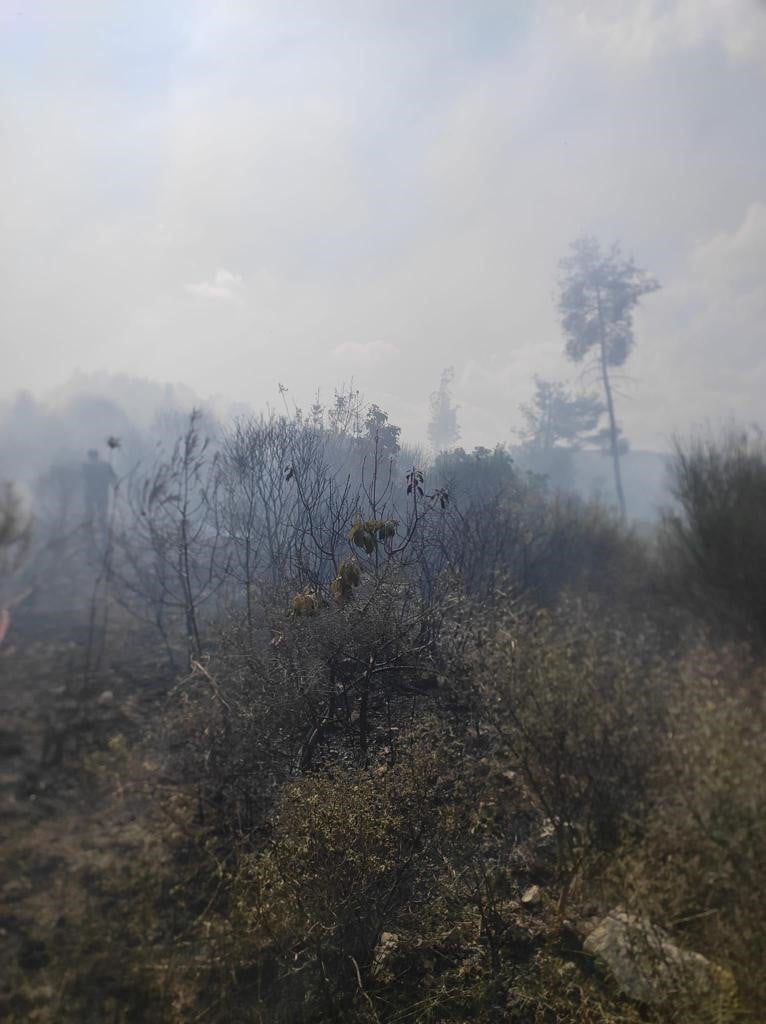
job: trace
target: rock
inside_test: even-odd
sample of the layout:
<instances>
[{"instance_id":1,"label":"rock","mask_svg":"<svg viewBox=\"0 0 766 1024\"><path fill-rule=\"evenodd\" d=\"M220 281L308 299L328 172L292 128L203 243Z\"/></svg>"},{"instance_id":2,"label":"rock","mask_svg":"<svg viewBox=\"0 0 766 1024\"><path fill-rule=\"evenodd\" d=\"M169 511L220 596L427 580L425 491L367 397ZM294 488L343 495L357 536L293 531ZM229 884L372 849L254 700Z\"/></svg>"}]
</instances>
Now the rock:
<instances>
[{"instance_id":1,"label":"rock","mask_svg":"<svg viewBox=\"0 0 766 1024\"><path fill-rule=\"evenodd\" d=\"M613 910L593 927L583 943L583 950L593 957L613 980L620 993L628 998L648 1005L671 1004L690 1006L690 1000L701 1010L715 1003L718 1012L717 1021L728 1021L733 1017L735 983L730 973L697 953L682 950L670 940L666 933L648 922L619 910Z\"/></svg>"},{"instance_id":2,"label":"rock","mask_svg":"<svg viewBox=\"0 0 766 1024\"><path fill-rule=\"evenodd\" d=\"M535 839L535 846L541 850L554 852L556 848L556 829L554 824L550 821L546 820L539 829Z\"/></svg>"},{"instance_id":3,"label":"rock","mask_svg":"<svg viewBox=\"0 0 766 1024\"><path fill-rule=\"evenodd\" d=\"M555 825L549 821L545 821L530 837L529 845L532 853L532 860L540 864L552 864L557 860L558 847Z\"/></svg>"},{"instance_id":4,"label":"rock","mask_svg":"<svg viewBox=\"0 0 766 1024\"><path fill-rule=\"evenodd\" d=\"M385 972L391 959L396 952L400 942L399 934L384 931L381 933L379 941L374 954L372 969L373 976L378 976Z\"/></svg>"},{"instance_id":5,"label":"rock","mask_svg":"<svg viewBox=\"0 0 766 1024\"><path fill-rule=\"evenodd\" d=\"M539 876L537 881L545 881L551 876L555 868L557 857L557 845L556 830L554 824L546 820L530 837L526 845L528 851L527 858L530 872L533 876Z\"/></svg>"},{"instance_id":6,"label":"rock","mask_svg":"<svg viewBox=\"0 0 766 1024\"><path fill-rule=\"evenodd\" d=\"M533 906L539 904L541 900L541 889L539 885L532 885L526 889L521 898L522 905Z\"/></svg>"},{"instance_id":7,"label":"rock","mask_svg":"<svg viewBox=\"0 0 766 1024\"><path fill-rule=\"evenodd\" d=\"M114 693L110 690L103 690L100 694L97 700L97 704L101 706L107 706L112 704L114 700Z\"/></svg>"}]
</instances>

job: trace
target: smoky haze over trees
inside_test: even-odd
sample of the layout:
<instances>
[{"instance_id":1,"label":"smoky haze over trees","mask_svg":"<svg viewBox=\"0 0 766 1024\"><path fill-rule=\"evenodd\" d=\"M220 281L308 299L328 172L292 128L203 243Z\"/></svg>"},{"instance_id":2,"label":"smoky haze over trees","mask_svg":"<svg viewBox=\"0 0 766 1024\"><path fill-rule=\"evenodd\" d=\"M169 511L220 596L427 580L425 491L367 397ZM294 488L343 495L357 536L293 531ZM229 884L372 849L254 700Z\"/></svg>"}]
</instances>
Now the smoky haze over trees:
<instances>
[{"instance_id":1,"label":"smoky haze over trees","mask_svg":"<svg viewBox=\"0 0 766 1024\"><path fill-rule=\"evenodd\" d=\"M572 487L572 454L583 447L597 443L602 436L596 432L600 420L606 410L602 401L593 394L572 395L560 383L547 381L535 377L535 394L532 402L521 407L525 425L520 434L522 445L521 458L537 471L549 476L560 485Z\"/></svg>"},{"instance_id":2,"label":"smoky haze over trees","mask_svg":"<svg viewBox=\"0 0 766 1024\"><path fill-rule=\"evenodd\" d=\"M454 378L454 368L450 367L442 371L439 388L430 395L430 410L431 416L428 426L428 438L433 452L439 452L454 446L460 438L460 431L457 418L458 408L453 404L450 386Z\"/></svg>"},{"instance_id":3,"label":"smoky haze over trees","mask_svg":"<svg viewBox=\"0 0 766 1024\"><path fill-rule=\"evenodd\" d=\"M674 474L680 505L658 528L661 558L607 510L556 491L544 476L518 470L505 448L445 451L431 464L411 465L396 423L352 388L304 412L242 417L206 436L206 418L195 411L177 437L116 478L105 519L62 522L38 509L33 533L10 489L4 494L1 539L13 631L4 619L3 658L10 670L47 676L23 638L44 628L79 637L62 685L36 691L49 708L43 732L7 749L28 757L24 786L101 836L98 890L83 873L88 911L72 902L54 945L43 923L21 918L13 931L14 973L6 1008L20 1020L29 1010L24 981L43 968L57 980L56 997L35 997L45 1020L98 1020L112 997L111 971L120 964L124 1005L147 1020L184 1019L172 1007L181 994L214 1019L370 1018L392 1019L418 1005L421 988L441 977L434 1004L445 1019L491 1019L500 1000L521 1022L530 1004L576 1021L583 991L559 986L565 960L553 945L566 913L567 943L596 943L599 928L630 927L631 961L651 964L617 996L577 964L567 969L605 1020L619 1019L619 1000L650 1001L658 1023L691 1005L699 1015L758 1004L759 874L762 768L754 708L762 688L759 661L764 625L754 596L760 520L747 515L766 473L762 441L744 436L679 450ZM540 380L529 432L550 447L592 430L601 408ZM668 906L677 917L705 904L712 875L728 901L692 931L674 929L671 946L684 969L650 983L656 924L670 950ZM662 851L679 843L699 860L699 871L653 877ZM102 804L117 784L134 830L130 838ZM138 910L107 930L101 900L128 900ZM97 803L97 825L72 807L72 789L83 786ZM191 867L197 880L171 906L161 892ZM16 827L34 862L36 838L22 813ZM115 461L124 454L118 438L104 445ZM685 775L679 792L679 760L704 776ZM722 610L704 597L727 588ZM439 973L426 946L449 959ZM128 878L121 860L126 848L136 869ZM727 874L731 856L739 865L735 882Z\"/></svg>"},{"instance_id":4,"label":"smoky haze over trees","mask_svg":"<svg viewBox=\"0 0 766 1024\"><path fill-rule=\"evenodd\" d=\"M751 0L519 4L273 3L117 5L20 3L0 15L2 260L0 434L0 1019L15 1024L543 1024L746 1024L761 1019L766 997L766 444L762 430L766 241L766 7Z\"/></svg>"},{"instance_id":5,"label":"smoky haze over trees","mask_svg":"<svg viewBox=\"0 0 766 1024\"><path fill-rule=\"evenodd\" d=\"M570 395L560 383L545 381L538 377L535 381L536 392L532 404L522 407L526 426L522 436L528 445L547 453L556 446L579 447L594 440L594 432L606 408L596 395Z\"/></svg>"},{"instance_id":6,"label":"smoky haze over trees","mask_svg":"<svg viewBox=\"0 0 766 1024\"><path fill-rule=\"evenodd\" d=\"M677 505L639 536L615 511L555 486L552 473L523 469L505 447L444 450L429 463L402 443L399 425L351 385L310 406L216 422L195 410L136 462L113 434L104 439L104 508L87 503L88 476L44 473L30 514L10 485L0 501L1 646L15 731L0 734L16 789L13 834L33 872L60 823L84 838L63 852L60 868L74 874L54 934L32 908L34 889L9 889L13 914L4 1010L9 1019L98 1021L112 1004L117 969L122 1003L137 1020L184 1020L187 1005L215 1020L395 1020L418 1011L426 987L442 1019L492 1021L500 1004L521 1024L531 1007L575 1024L585 998L607 1023L639 1009L649 1021L734 1019L761 1002L763 799L763 621L760 499L766 480L763 438L741 433L678 446L672 478ZM535 402L526 410L529 446L548 455L590 443L603 409L599 399L538 379ZM42 969L56 984L31 997L29 987ZM683 849L691 866L679 874L667 850ZM2 864L25 880L13 847ZM708 914L711 887L727 896ZM116 928L107 907L125 906Z\"/></svg>"}]
</instances>

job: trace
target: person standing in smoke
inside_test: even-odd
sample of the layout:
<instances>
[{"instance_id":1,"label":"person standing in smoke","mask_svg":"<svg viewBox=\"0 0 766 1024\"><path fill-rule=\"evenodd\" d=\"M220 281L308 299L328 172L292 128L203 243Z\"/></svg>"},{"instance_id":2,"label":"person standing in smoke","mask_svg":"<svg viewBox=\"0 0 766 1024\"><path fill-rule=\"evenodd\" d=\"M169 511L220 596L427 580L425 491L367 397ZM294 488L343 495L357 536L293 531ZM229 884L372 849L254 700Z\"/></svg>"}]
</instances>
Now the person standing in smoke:
<instances>
[{"instance_id":1,"label":"person standing in smoke","mask_svg":"<svg viewBox=\"0 0 766 1024\"><path fill-rule=\"evenodd\" d=\"M105 531L108 513L110 488L116 481L116 476L112 468L108 463L101 461L97 450L92 449L87 452L88 459L83 465L85 508L85 514L86 522L92 527Z\"/></svg>"}]
</instances>

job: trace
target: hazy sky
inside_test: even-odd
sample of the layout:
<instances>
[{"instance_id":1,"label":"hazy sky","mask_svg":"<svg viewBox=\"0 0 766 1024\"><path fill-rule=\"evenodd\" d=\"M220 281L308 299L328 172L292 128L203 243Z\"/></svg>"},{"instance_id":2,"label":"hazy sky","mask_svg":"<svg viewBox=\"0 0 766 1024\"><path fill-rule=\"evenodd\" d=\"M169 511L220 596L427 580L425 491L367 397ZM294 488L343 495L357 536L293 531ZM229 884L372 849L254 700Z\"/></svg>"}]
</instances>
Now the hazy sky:
<instances>
[{"instance_id":1,"label":"hazy sky","mask_svg":"<svg viewBox=\"0 0 766 1024\"><path fill-rule=\"evenodd\" d=\"M588 231L622 246L662 280L663 290L645 299L619 411L635 447L663 447L672 430L732 415L766 424L766 5L759 0L257 0L40 0L0 0L0 393L25 387L43 395L77 370L126 371L261 405L278 402L278 380L303 404L350 377L414 437L425 433L428 397L445 365L456 366L455 394L466 444L510 439L535 374L572 378L554 311L557 264L573 237Z\"/></svg>"}]
</instances>

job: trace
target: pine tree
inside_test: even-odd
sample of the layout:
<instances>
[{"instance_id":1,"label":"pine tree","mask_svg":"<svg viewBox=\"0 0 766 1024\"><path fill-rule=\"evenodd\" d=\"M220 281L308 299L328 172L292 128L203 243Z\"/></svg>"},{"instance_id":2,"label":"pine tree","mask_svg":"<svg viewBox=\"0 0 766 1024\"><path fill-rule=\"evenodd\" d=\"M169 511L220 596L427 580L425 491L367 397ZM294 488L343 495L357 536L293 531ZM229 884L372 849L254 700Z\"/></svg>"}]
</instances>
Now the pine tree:
<instances>
[{"instance_id":1,"label":"pine tree","mask_svg":"<svg viewBox=\"0 0 766 1024\"><path fill-rule=\"evenodd\" d=\"M612 457L617 497L622 517L626 517L626 507L620 469L620 429L617 422L610 368L623 366L634 344L633 311L642 296L659 288L658 282L635 264L632 259L624 259L616 243L608 252L603 252L597 240L591 237L583 237L572 243L570 255L562 261L558 308L566 341L566 354L570 360L580 363L590 358L601 379L608 417L609 445Z\"/></svg>"}]
</instances>

